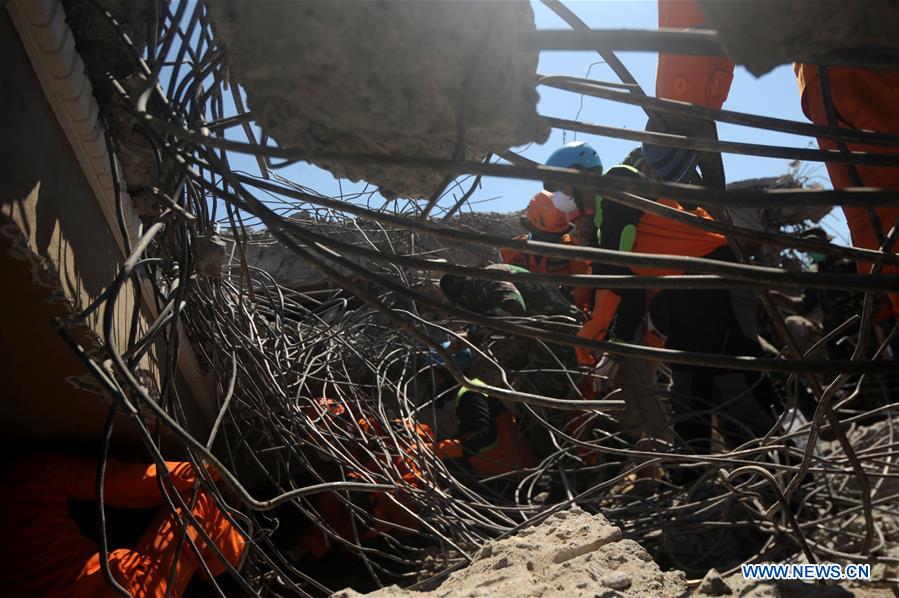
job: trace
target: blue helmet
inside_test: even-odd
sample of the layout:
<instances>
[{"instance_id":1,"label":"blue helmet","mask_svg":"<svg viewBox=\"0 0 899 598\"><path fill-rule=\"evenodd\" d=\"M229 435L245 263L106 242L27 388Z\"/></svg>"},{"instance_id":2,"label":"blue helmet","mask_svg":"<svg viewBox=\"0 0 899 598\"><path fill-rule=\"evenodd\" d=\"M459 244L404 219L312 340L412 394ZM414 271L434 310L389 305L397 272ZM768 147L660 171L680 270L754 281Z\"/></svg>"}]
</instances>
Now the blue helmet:
<instances>
[{"instance_id":1,"label":"blue helmet","mask_svg":"<svg viewBox=\"0 0 899 598\"><path fill-rule=\"evenodd\" d=\"M553 152L546 161L547 166L566 168L579 167L589 171L602 172L603 168L602 164L597 152L588 143L581 141L575 141L569 143Z\"/></svg>"}]
</instances>

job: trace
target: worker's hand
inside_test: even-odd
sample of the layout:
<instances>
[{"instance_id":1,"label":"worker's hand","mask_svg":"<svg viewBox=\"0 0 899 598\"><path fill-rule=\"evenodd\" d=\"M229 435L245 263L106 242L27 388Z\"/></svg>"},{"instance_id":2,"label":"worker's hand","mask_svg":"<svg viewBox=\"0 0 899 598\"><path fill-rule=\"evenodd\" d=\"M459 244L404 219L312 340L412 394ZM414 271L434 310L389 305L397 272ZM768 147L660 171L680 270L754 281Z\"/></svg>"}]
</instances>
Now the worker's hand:
<instances>
[{"instance_id":1,"label":"worker's hand","mask_svg":"<svg viewBox=\"0 0 899 598\"><path fill-rule=\"evenodd\" d=\"M444 439L439 442L437 446L437 453L440 458L453 459L461 458L463 455L461 444L459 439Z\"/></svg>"},{"instance_id":2,"label":"worker's hand","mask_svg":"<svg viewBox=\"0 0 899 598\"><path fill-rule=\"evenodd\" d=\"M577 336L581 338L592 340L604 340L607 334L608 325L603 318L597 318L594 312L594 317L587 321L581 328ZM596 365L597 361L592 349L577 347L575 349L578 364L582 366L592 367Z\"/></svg>"},{"instance_id":3,"label":"worker's hand","mask_svg":"<svg viewBox=\"0 0 899 598\"><path fill-rule=\"evenodd\" d=\"M580 347L576 347L575 349L577 361L579 365L588 367L592 367L596 365L596 360L593 354L592 350Z\"/></svg>"},{"instance_id":4,"label":"worker's hand","mask_svg":"<svg viewBox=\"0 0 899 598\"><path fill-rule=\"evenodd\" d=\"M602 359L593 370L593 383L594 393L597 398L601 399L606 395L618 388L616 380L620 363L618 356L610 354L605 354Z\"/></svg>"}]
</instances>

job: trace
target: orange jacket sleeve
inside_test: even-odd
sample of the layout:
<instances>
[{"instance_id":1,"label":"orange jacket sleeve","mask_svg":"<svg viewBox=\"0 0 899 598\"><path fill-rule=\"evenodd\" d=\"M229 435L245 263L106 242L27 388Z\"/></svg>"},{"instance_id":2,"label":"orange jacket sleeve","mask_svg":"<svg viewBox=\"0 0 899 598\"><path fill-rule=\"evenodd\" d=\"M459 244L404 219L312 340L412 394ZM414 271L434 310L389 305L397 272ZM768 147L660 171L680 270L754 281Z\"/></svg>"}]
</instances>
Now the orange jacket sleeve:
<instances>
[{"instance_id":1,"label":"orange jacket sleeve","mask_svg":"<svg viewBox=\"0 0 899 598\"><path fill-rule=\"evenodd\" d=\"M523 267L527 267L527 261L524 255L520 251L509 249L501 249L500 253L503 263Z\"/></svg>"},{"instance_id":2,"label":"orange jacket sleeve","mask_svg":"<svg viewBox=\"0 0 899 598\"><path fill-rule=\"evenodd\" d=\"M146 508L159 505L164 501L159 490L157 469L155 465L122 462L112 459L108 459L104 488L104 500L110 507L125 508ZM49 454L41 457L34 465L42 470L40 474L47 484L54 486L67 497L77 500L96 500L95 485L98 464L96 460L65 454ZM195 480L193 469L190 463L182 462L167 462L171 479L178 492L187 491L193 487Z\"/></svg>"},{"instance_id":3,"label":"orange jacket sleeve","mask_svg":"<svg viewBox=\"0 0 899 598\"><path fill-rule=\"evenodd\" d=\"M589 287L574 287L572 290L574 301L576 306L584 311L589 312L591 300L595 291ZM571 260L569 264L569 273L572 275L585 275L590 274L590 265L588 260Z\"/></svg>"},{"instance_id":4,"label":"orange jacket sleeve","mask_svg":"<svg viewBox=\"0 0 899 598\"><path fill-rule=\"evenodd\" d=\"M717 108L721 108L728 95L733 77L734 65L728 58L676 55L659 53L656 86L656 97L677 100ZM701 27L705 22L705 18L695 0L658 0L659 28L676 28L681 29Z\"/></svg>"},{"instance_id":5,"label":"orange jacket sleeve","mask_svg":"<svg viewBox=\"0 0 899 598\"><path fill-rule=\"evenodd\" d=\"M591 340L603 340L607 335L618 307L621 301L621 297L612 291L605 289L596 290L596 297L592 317L582 327L577 336ZM576 352L579 365L591 366L596 364L596 359L591 350L578 347Z\"/></svg>"}]
</instances>

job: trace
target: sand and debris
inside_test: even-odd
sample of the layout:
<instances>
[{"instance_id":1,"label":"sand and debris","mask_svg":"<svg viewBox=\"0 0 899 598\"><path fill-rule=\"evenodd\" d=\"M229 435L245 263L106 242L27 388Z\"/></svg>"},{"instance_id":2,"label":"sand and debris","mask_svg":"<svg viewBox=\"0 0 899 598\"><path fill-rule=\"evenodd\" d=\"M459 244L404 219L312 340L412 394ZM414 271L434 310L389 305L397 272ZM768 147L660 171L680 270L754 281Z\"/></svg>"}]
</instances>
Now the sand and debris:
<instances>
[{"instance_id":1,"label":"sand and debris","mask_svg":"<svg viewBox=\"0 0 899 598\"><path fill-rule=\"evenodd\" d=\"M429 592L415 592L392 586L367 595L445 598L485 596L562 596L641 597L648 596L669 597L680 596L687 591L686 580L682 572L663 572L642 547L632 540L622 539L620 530L601 515L592 515L576 507L553 514L539 525L523 530L513 537L488 543L479 550L470 566L453 573L436 589ZM352 598L361 595L351 589L337 593L340 598Z\"/></svg>"}]
</instances>

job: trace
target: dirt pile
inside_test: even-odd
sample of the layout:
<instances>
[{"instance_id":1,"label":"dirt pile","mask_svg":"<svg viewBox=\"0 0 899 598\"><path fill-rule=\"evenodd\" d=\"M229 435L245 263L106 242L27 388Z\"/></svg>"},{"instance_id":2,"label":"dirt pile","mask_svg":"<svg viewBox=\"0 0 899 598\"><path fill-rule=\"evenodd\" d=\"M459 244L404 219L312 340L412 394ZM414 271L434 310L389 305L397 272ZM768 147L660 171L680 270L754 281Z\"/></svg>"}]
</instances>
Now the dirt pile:
<instances>
[{"instance_id":1,"label":"dirt pile","mask_svg":"<svg viewBox=\"0 0 899 598\"><path fill-rule=\"evenodd\" d=\"M377 597L385 596L434 597L512 596L519 595L536 596L675 597L688 591L682 572L662 572L645 550L634 541L621 539L621 531L601 515L591 515L574 506L574 508L556 513L537 526L520 531L516 536L487 544L478 551L473 561L467 568L454 572L435 590L428 592L413 592L392 586L367 595ZM344 590L336 595L343 598L353 598L361 595L351 590Z\"/></svg>"}]
</instances>

